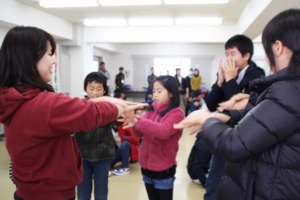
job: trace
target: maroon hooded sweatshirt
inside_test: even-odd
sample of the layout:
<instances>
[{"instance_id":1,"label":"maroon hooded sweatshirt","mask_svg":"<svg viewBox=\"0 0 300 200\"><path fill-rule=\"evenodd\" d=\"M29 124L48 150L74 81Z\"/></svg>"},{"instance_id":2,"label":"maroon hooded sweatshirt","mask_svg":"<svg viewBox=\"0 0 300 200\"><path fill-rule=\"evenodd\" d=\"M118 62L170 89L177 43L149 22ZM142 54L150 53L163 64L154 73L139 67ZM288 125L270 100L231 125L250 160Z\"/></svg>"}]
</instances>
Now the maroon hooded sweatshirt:
<instances>
[{"instance_id":1,"label":"maroon hooded sweatshirt","mask_svg":"<svg viewBox=\"0 0 300 200\"><path fill-rule=\"evenodd\" d=\"M22 91L11 88L0 89L0 122L4 123L6 140L6 146L12 162L13 179L17 186L17 195L25 200L66 200L75 197L75 186L81 182L82 178L82 165L80 156L76 142L72 132L78 132L98 128L96 127L103 126L116 119L118 112L117 107L112 104L105 102L96 103L83 99L73 98L60 94L52 92L43 92L38 89L21 88Z\"/></svg>"}]
</instances>

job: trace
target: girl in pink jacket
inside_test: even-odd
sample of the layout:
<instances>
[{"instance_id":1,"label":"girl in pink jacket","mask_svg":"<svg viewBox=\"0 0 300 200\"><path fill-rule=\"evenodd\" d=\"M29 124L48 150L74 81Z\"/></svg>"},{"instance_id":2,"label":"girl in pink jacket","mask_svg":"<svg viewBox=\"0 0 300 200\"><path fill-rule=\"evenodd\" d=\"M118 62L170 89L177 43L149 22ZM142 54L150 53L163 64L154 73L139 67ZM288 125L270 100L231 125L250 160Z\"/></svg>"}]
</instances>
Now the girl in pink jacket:
<instances>
[{"instance_id":1,"label":"girl in pink jacket","mask_svg":"<svg viewBox=\"0 0 300 200\"><path fill-rule=\"evenodd\" d=\"M133 126L133 132L135 136L144 137L140 148L139 161L142 168L142 173L149 200L172 200L176 168L176 156L178 149L178 142L182 134L182 130L177 130L173 128L173 125L180 121L184 118L184 113L179 107L180 103L179 92L179 87L175 78L170 76L159 76L154 83L153 92L153 96L154 102L152 108L140 118L136 117L132 119L130 125Z\"/></svg>"}]
</instances>

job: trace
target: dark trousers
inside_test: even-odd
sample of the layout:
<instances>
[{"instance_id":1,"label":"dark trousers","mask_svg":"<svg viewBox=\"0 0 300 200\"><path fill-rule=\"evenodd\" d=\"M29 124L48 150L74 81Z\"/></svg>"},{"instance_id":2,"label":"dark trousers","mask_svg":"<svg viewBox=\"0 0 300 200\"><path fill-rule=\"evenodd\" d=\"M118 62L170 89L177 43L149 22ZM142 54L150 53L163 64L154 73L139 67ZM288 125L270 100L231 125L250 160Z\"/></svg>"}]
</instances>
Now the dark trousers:
<instances>
[{"instance_id":1,"label":"dark trousers","mask_svg":"<svg viewBox=\"0 0 300 200\"><path fill-rule=\"evenodd\" d=\"M16 195L16 193L14 193L14 200L25 200L21 198ZM75 198L71 198L70 200L75 200Z\"/></svg>"},{"instance_id":2,"label":"dark trousers","mask_svg":"<svg viewBox=\"0 0 300 200\"><path fill-rule=\"evenodd\" d=\"M219 187L219 183L220 185L221 178L224 174L225 161L218 158L214 155L212 156L211 165L208 178L207 177L205 188L206 188L206 192L204 196L204 200L216 200L217 198Z\"/></svg>"},{"instance_id":3,"label":"dark trousers","mask_svg":"<svg viewBox=\"0 0 300 200\"><path fill-rule=\"evenodd\" d=\"M121 144L120 148L117 148L115 152L115 158L112 162L112 166L114 166L117 162L122 161L122 165L121 168L128 168L129 166L131 144L127 141L123 141Z\"/></svg>"},{"instance_id":4,"label":"dark trousers","mask_svg":"<svg viewBox=\"0 0 300 200\"><path fill-rule=\"evenodd\" d=\"M153 184L149 184L145 183L146 188L149 200L172 200L173 198L173 188L171 189L165 189L167 190L161 189L156 189Z\"/></svg>"},{"instance_id":5,"label":"dark trousers","mask_svg":"<svg viewBox=\"0 0 300 200\"><path fill-rule=\"evenodd\" d=\"M201 138L201 132L197 133L197 138L193 146L190 154L188 160L187 170L189 174L192 179L198 179L205 188L207 177L206 179L207 175L210 165L211 155L212 155L208 148L206 147Z\"/></svg>"},{"instance_id":6,"label":"dark trousers","mask_svg":"<svg viewBox=\"0 0 300 200\"><path fill-rule=\"evenodd\" d=\"M90 162L86 160L83 160L83 167L84 171L83 178L82 182L78 185L78 200L89 200L91 199L92 187L94 181L94 199L97 200L107 200L108 188L108 177L109 171L111 164L111 160L107 160L96 162Z\"/></svg>"}]
</instances>

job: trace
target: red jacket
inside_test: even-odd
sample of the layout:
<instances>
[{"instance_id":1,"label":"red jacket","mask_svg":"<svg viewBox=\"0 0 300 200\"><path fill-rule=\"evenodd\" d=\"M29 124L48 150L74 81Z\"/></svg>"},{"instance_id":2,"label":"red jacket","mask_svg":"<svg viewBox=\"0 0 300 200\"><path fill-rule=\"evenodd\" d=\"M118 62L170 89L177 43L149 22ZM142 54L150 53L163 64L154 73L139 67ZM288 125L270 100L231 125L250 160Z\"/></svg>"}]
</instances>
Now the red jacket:
<instances>
[{"instance_id":1,"label":"red jacket","mask_svg":"<svg viewBox=\"0 0 300 200\"><path fill-rule=\"evenodd\" d=\"M0 122L3 122L5 126L6 144L12 163L13 179L17 186L17 195L24 199L37 200L65 200L75 197L75 186L81 182L82 176L82 165L80 156L76 142L72 132L79 132L85 130L94 129L110 122L117 117L118 111L116 107L109 103L94 103L87 100L65 96L61 94L50 92L42 92L37 89L26 89L21 93L12 87L7 89L0 89Z\"/></svg>"},{"instance_id":2,"label":"red jacket","mask_svg":"<svg viewBox=\"0 0 300 200\"><path fill-rule=\"evenodd\" d=\"M123 126L119 126L118 131L119 135L121 139L121 141L128 141L131 145L131 158L133 161L137 161L138 159L138 154L139 146L138 146L140 139L138 137L134 137L130 128L124 129L123 130ZM126 138L123 136L127 136Z\"/></svg>"}]
</instances>

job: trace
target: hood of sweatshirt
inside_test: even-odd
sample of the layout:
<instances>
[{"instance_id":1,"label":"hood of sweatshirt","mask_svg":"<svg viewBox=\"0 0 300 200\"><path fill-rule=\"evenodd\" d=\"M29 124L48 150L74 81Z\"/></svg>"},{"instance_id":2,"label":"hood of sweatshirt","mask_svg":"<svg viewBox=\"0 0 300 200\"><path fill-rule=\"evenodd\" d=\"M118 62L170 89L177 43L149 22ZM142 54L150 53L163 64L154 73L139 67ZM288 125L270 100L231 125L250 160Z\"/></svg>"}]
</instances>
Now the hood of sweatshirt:
<instances>
[{"instance_id":1,"label":"hood of sweatshirt","mask_svg":"<svg viewBox=\"0 0 300 200\"><path fill-rule=\"evenodd\" d=\"M5 124L9 124L14 115L19 108L27 101L34 98L35 97L41 92L39 89L21 88L15 89L17 88L1 88L0 91L0 122Z\"/></svg>"}]
</instances>

